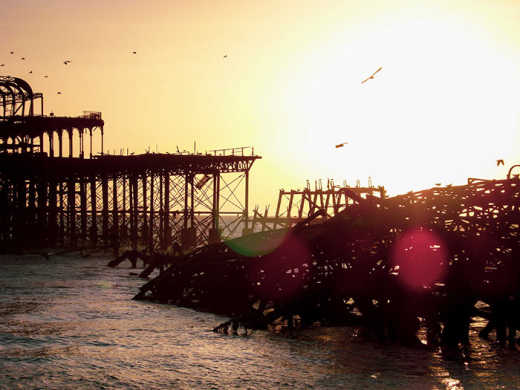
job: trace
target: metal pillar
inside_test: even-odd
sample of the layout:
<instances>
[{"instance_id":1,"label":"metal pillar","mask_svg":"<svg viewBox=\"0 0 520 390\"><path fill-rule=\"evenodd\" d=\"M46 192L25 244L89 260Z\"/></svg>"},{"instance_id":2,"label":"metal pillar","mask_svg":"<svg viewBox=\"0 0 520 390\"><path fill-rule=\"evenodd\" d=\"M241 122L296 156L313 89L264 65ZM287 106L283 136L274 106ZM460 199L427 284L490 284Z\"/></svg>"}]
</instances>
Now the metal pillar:
<instances>
[{"instance_id":1,"label":"metal pillar","mask_svg":"<svg viewBox=\"0 0 520 390\"><path fill-rule=\"evenodd\" d=\"M93 175L90 178L90 184L91 206L91 224L89 233L91 242L95 245L97 242L98 233L97 230L97 202L96 179Z\"/></svg>"}]
</instances>

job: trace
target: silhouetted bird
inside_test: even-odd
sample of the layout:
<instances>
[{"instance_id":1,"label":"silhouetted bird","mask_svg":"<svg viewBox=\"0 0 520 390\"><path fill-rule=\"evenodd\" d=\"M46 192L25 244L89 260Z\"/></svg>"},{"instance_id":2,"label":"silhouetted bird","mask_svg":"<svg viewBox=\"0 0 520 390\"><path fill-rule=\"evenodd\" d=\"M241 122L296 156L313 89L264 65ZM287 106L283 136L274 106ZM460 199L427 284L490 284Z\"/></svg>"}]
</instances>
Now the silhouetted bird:
<instances>
[{"instance_id":1,"label":"silhouetted bird","mask_svg":"<svg viewBox=\"0 0 520 390\"><path fill-rule=\"evenodd\" d=\"M345 143L338 144L334 147L339 148L340 148L349 143L347 142L343 142Z\"/></svg>"},{"instance_id":2,"label":"silhouetted bird","mask_svg":"<svg viewBox=\"0 0 520 390\"><path fill-rule=\"evenodd\" d=\"M223 56L223 58L227 58L229 56L227 54Z\"/></svg>"},{"instance_id":3,"label":"silhouetted bird","mask_svg":"<svg viewBox=\"0 0 520 390\"><path fill-rule=\"evenodd\" d=\"M504 165L504 160L502 159L498 159L497 162L497 166Z\"/></svg>"},{"instance_id":4,"label":"silhouetted bird","mask_svg":"<svg viewBox=\"0 0 520 390\"><path fill-rule=\"evenodd\" d=\"M362 84L366 82L371 79L374 79L375 74L377 74L381 69L382 71L382 67L379 67L374 73L360 83Z\"/></svg>"},{"instance_id":5,"label":"silhouetted bird","mask_svg":"<svg viewBox=\"0 0 520 390\"><path fill-rule=\"evenodd\" d=\"M0 64L1 67L5 66L5 64Z\"/></svg>"},{"instance_id":6,"label":"silhouetted bird","mask_svg":"<svg viewBox=\"0 0 520 390\"><path fill-rule=\"evenodd\" d=\"M57 94L61 94L60 90L59 92L58 90Z\"/></svg>"},{"instance_id":7,"label":"silhouetted bird","mask_svg":"<svg viewBox=\"0 0 520 390\"><path fill-rule=\"evenodd\" d=\"M31 69L29 72L31 75L33 73Z\"/></svg>"},{"instance_id":8,"label":"silhouetted bird","mask_svg":"<svg viewBox=\"0 0 520 390\"><path fill-rule=\"evenodd\" d=\"M25 60L25 57L21 57L21 60Z\"/></svg>"},{"instance_id":9,"label":"silhouetted bird","mask_svg":"<svg viewBox=\"0 0 520 390\"><path fill-rule=\"evenodd\" d=\"M136 54L136 51L133 51L132 54Z\"/></svg>"},{"instance_id":10,"label":"silhouetted bird","mask_svg":"<svg viewBox=\"0 0 520 390\"><path fill-rule=\"evenodd\" d=\"M13 55L14 53L14 51L10 51L10 54Z\"/></svg>"},{"instance_id":11,"label":"silhouetted bird","mask_svg":"<svg viewBox=\"0 0 520 390\"><path fill-rule=\"evenodd\" d=\"M65 60L63 63L66 65L67 65L72 61L68 60Z\"/></svg>"},{"instance_id":12,"label":"silhouetted bird","mask_svg":"<svg viewBox=\"0 0 520 390\"><path fill-rule=\"evenodd\" d=\"M47 78L48 78L48 75L45 75L42 77Z\"/></svg>"}]
</instances>

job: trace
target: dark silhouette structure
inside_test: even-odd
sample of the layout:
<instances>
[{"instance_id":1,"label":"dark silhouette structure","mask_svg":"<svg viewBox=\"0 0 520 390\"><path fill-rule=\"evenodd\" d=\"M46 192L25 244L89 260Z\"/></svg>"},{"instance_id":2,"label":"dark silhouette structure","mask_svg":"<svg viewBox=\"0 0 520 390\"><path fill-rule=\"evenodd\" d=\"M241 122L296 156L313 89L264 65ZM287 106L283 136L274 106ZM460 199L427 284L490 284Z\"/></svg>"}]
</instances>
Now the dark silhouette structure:
<instances>
[{"instance_id":1,"label":"dark silhouette structure","mask_svg":"<svg viewBox=\"0 0 520 390\"><path fill-rule=\"evenodd\" d=\"M439 187L389 198L370 196L363 198L348 188L343 189L353 201L335 216L316 224L317 212L288 229L266 231L205 247L183 256L178 256L169 268L143 286L135 299L150 299L227 315L234 319L218 327L217 331L236 331L241 324L246 328L256 328L305 326L318 321L323 324L362 324L372 336L385 341L397 341L407 345L417 345L417 329L426 327L429 346L443 345L445 351L455 351L469 343L468 330L472 316L479 314L474 305L478 300L492 305L517 299L520 289L520 179L516 177L504 180L487 180L469 179L468 185Z\"/></svg>"},{"instance_id":2,"label":"dark silhouette structure","mask_svg":"<svg viewBox=\"0 0 520 390\"><path fill-rule=\"evenodd\" d=\"M216 150L205 154L186 153L168 154L115 155L103 153L104 122L100 113L85 111L83 115L76 117L47 116L43 114L43 97L41 93L34 93L28 83L21 79L12 77L0 77L0 242L3 248L52 247L113 247L116 252L120 248L130 247L135 250L142 246L151 252L156 249L166 250L175 243L185 249L202 245L241 233L240 228L248 226L249 172L255 160L261 158L249 147Z\"/></svg>"},{"instance_id":3,"label":"dark silhouette structure","mask_svg":"<svg viewBox=\"0 0 520 390\"><path fill-rule=\"evenodd\" d=\"M364 199L368 197L373 197L384 198L386 195L386 191L383 186L374 187L369 179L368 186L363 187L358 184L354 187L348 186L345 182L343 186L336 185L332 179L328 179L325 188L321 179L314 182L314 189L312 189L309 180L303 189L280 190L275 212L273 216L269 216L269 209L266 207L263 214L259 213L258 207L254 208L251 220L251 227L252 231L256 231L275 230L283 228L289 228L304 220L310 215L320 212L318 216L318 221L324 219L330 218L338 214L356 202L349 194L353 193Z\"/></svg>"}]
</instances>

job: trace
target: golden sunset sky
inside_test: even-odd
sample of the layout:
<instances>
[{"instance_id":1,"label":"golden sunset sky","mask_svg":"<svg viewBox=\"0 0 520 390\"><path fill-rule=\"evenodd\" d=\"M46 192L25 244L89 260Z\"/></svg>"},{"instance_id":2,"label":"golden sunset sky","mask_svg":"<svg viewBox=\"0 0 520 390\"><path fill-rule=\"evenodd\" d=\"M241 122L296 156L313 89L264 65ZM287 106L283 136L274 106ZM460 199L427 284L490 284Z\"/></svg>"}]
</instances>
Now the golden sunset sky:
<instances>
[{"instance_id":1,"label":"golden sunset sky","mask_svg":"<svg viewBox=\"0 0 520 390\"><path fill-rule=\"evenodd\" d=\"M384 185L391 195L432 187L436 184L465 184L468 177L504 178L510 165L520 162L520 1L464 1L232 0L154 0L1 0L0 74L23 78L45 96L45 114L78 115L84 110L101 111L105 122L105 150L117 150L175 152L176 148L202 151L229 147L252 146L263 158L255 163L251 173L251 205L275 204L279 189L302 188L307 180L331 178L354 185L357 178L366 186L369 175L375 185ZM384 67L371 81L360 83L379 67ZM496 167L496 159L504 159L506 166ZM337 150L334 145L346 141L350 144Z\"/></svg>"}]
</instances>

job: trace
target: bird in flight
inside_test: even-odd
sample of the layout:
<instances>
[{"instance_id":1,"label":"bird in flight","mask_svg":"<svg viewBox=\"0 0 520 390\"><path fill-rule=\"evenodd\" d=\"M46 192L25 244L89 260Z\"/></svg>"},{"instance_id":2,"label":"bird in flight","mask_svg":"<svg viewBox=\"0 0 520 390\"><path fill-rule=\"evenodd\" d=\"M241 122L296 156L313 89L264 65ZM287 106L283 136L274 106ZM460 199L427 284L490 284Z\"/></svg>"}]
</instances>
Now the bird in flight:
<instances>
[{"instance_id":1,"label":"bird in flight","mask_svg":"<svg viewBox=\"0 0 520 390\"><path fill-rule=\"evenodd\" d=\"M383 67L379 67L374 73L367 78L362 81L361 84L365 83L366 82L371 79L374 79L375 74L376 74L383 69L381 68Z\"/></svg>"},{"instance_id":2,"label":"bird in flight","mask_svg":"<svg viewBox=\"0 0 520 390\"><path fill-rule=\"evenodd\" d=\"M21 57L21 60L25 60L25 57Z\"/></svg>"},{"instance_id":3,"label":"bird in flight","mask_svg":"<svg viewBox=\"0 0 520 390\"><path fill-rule=\"evenodd\" d=\"M1 63L3 64L0 64L1 67L5 66L5 64Z\"/></svg>"},{"instance_id":4,"label":"bird in flight","mask_svg":"<svg viewBox=\"0 0 520 390\"><path fill-rule=\"evenodd\" d=\"M61 92L59 91L56 93L61 95Z\"/></svg>"},{"instance_id":5,"label":"bird in flight","mask_svg":"<svg viewBox=\"0 0 520 390\"><path fill-rule=\"evenodd\" d=\"M48 78L48 75L45 75L42 77L47 78Z\"/></svg>"},{"instance_id":6,"label":"bird in flight","mask_svg":"<svg viewBox=\"0 0 520 390\"><path fill-rule=\"evenodd\" d=\"M31 75L33 73L31 69L29 72Z\"/></svg>"},{"instance_id":7,"label":"bird in flight","mask_svg":"<svg viewBox=\"0 0 520 390\"><path fill-rule=\"evenodd\" d=\"M64 65L68 65L71 61L72 60L66 60L62 63L64 63Z\"/></svg>"},{"instance_id":8,"label":"bird in flight","mask_svg":"<svg viewBox=\"0 0 520 390\"><path fill-rule=\"evenodd\" d=\"M137 52L136 51L132 51L132 54L137 54Z\"/></svg>"},{"instance_id":9,"label":"bird in flight","mask_svg":"<svg viewBox=\"0 0 520 390\"><path fill-rule=\"evenodd\" d=\"M504 160L502 159L498 159L497 162L497 166L504 165Z\"/></svg>"},{"instance_id":10,"label":"bird in flight","mask_svg":"<svg viewBox=\"0 0 520 390\"><path fill-rule=\"evenodd\" d=\"M347 144L348 144L348 142L345 142L338 144L334 147L336 148L340 148Z\"/></svg>"},{"instance_id":11,"label":"bird in flight","mask_svg":"<svg viewBox=\"0 0 520 390\"><path fill-rule=\"evenodd\" d=\"M14 55L14 51L10 51L11 56L13 53Z\"/></svg>"},{"instance_id":12,"label":"bird in flight","mask_svg":"<svg viewBox=\"0 0 520 390\"><path fill-rule=\"evenodd\" d=\"M223 57L223 58L227 58L228 56L226 53Z\"/></svg>"}]
</instances>

